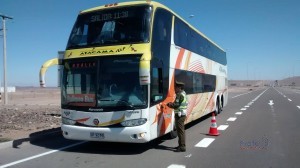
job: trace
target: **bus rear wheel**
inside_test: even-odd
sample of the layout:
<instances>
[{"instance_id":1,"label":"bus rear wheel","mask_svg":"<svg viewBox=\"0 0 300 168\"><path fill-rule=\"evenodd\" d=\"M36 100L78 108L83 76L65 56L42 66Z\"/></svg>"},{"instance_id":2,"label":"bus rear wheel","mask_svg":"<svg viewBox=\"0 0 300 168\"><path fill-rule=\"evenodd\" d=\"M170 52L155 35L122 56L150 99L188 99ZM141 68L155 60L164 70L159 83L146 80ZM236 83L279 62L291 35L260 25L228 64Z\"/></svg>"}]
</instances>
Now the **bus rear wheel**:
<instances>
[{"instance_id":1,"label":"bus rear wheel","mask_svg":"<svg viewBox=\"0 0 300 168\"><path fill-rule=\"evenodd\" d=\"M217 100L215 112L214 110L215 117L216 116L221 113L222 109L222 107L220 106L222 106L219 100Z\"/></svg>"}]
</instances>

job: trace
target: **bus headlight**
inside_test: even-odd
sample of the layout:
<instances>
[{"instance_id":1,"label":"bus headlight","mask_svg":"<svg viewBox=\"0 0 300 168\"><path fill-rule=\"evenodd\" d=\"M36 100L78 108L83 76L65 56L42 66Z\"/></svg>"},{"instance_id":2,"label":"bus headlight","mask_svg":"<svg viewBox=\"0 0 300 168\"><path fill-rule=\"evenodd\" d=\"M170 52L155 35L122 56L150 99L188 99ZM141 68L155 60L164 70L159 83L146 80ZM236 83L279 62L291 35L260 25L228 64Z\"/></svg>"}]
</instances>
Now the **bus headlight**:
<instances>
[{"instance_id":1,"label":"bus headlight","mask_svg":"<svg viewBox=\"0 0 300 168\"><path fill-rule=\"evenodd\" d=\"M62 124L69 125L74 125L76 122L77 121L71 120L67 118L62 117Z\"/></svg>"},{"instance_id":2,"label":"bus headlight","mask_svg":"<svg viewBox=\"0 0 300 168\"><path fill-rule=\"evenodd\" d=\"M140 119L127 120L122 122L121 121L121 125L125 127L130 127L142 125L146 123L147 121L147 119L142 118Z\"/></svg>"}]
</instances>

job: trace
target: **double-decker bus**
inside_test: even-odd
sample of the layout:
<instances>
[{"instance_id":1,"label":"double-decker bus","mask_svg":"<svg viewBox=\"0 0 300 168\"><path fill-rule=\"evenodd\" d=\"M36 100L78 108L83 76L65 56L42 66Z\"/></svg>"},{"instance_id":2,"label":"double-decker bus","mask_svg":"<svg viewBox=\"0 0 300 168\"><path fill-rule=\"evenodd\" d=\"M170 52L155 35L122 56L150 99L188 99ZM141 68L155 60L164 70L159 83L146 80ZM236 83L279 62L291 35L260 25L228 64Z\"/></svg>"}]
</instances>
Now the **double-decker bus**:
<instances>
[{"instance_id":1,"label":"double-decker bus","mask_svg":"<svg viewBox=\"0 0 300 168\"><path fill-rule=\"evenodd\" d=\"M227 103L228 92L227 71L227 63L225 51L167 7L157 2L148 2L136 1L110 4L81 11L71 32L62 63L61 85L62 131L65 138L70 139L94 141L106 141L140 143L147 142L168 133L172 136L176 135L173 109L167 107L167 102L172 102L175 98L174 84L176 80L184 82L188 100L187 116L185 123L188 123L212 112L218 114Z\"/></svg>"}]
</instances>

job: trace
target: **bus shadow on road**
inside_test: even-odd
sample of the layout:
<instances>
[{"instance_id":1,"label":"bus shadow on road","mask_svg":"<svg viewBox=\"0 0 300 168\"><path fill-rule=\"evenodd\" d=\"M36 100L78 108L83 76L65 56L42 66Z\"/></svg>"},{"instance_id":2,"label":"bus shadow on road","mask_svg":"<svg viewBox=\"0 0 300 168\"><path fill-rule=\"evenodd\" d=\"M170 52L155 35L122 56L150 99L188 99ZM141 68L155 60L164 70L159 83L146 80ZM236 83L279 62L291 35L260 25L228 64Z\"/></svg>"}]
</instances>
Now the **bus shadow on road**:
<instances>
[{"instance_id":1,"label":"bus shadow on road","mask_svg":"<svg viewBox=\"0 0 300 168\"><path fill-rule=\"evenodd\" d=\"M168 135L160 137L147 143L131 143L109 142L104 142L88 141L80 145L65 149L62 151L68 152L81 153L94 154L129 155L139 154L144 152L150 149L163 149L168 150L167 147L159 147L159 145L165 141L170 139ZM61 128L55 128L53 129L45 130L37 132L31 134L26 138L18 139L13 141L12 146L14 148L22 148L22 143L29 143L32 145L43 147L43 148L56 150L66 146L80 142L75 140L69 140L64 138L61 133Z\"/></svg>"},{"instance_id":2,"label":"bus shadow on road","mask_svg":"<svg viewBox=\"0 0 300 168\"><path fill-rule=\"evenodd\" d=\"M36 145L42 143L53 138L56 138L60 136L62 137L61 132L60 126L59 128L54 128L40 131L29 134L28 137L19 139L13 140L12 145L13 148L18 148L24 143L29 142L30 144L39 146L41 145Z\"/></svg>"},{"instance_id":3,"label":"bus shadow on road","mask_svg":"<svg viewBox=\"0 0 300 168\"><path fill-rule=\"evenodd\" d=\"M70 148L64 151L78 153L96 154L115 155L134 155L143 153L151 149L155 148L155 146L152 142L139 144L130 143L110 142L88 142L83 144L78 147L74 148Z\"/></svg>"},{"instance_id":4,"label":"bus shadow on road","mask_svg":"<svg viewBox=\"0 0 300 168\"><path fill-rule=\"evenodd\" d=\"M112 142L104 142L90 141L81 145L78 147L74 148L70 148L64 151L72 152L77 153L98 154L113 155L132 155L141 154L149 150L168 150L172 151L176 150L174 148L161 145L164 142L171 139L168 133L165 135L160 137L149 142L143 143L132 143Z\"/></svg>"},{"instance_id":5,"label":"bus shadow on road","mask_svg":"<svg viewBox=\"0 0 300 168\"><path fill-rule=\"evenodd\" d=\"M210 113L207 114L198 119L191 122L186 125L185 124L185 128L186 130L194 126L207 119L211 117L212 114Z\"/></svg>"}]
</instances>

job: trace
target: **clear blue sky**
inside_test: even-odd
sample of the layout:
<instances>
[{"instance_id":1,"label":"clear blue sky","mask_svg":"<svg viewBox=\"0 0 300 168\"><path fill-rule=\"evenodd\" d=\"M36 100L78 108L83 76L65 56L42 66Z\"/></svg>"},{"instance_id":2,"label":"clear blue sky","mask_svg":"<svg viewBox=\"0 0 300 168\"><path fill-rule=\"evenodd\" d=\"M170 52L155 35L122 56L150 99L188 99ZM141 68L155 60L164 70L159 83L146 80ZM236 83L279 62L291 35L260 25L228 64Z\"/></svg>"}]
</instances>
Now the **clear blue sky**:
<instances>
[{"instance_id":1,"label":"clear blue sky","mask_svg":"<svg viewBox=\"0 0 300 168\"><path fill-rule=\"evenodd\" d=\"M219 45L226 50L228 62L228 71L229 79L265 79L274 80L294 76L300 76L300 0L191 0L187 1L181 0L157 0L170 8L185 19ZM57 51L61 51L65 49L70 32L79 11L85 9L92 7L114 2L122 2L123 0L118 1L114 0L0 0L0 13L13 17L15 19L6 21L7 35L7 68L8 84L15 86L39 86L39 71L42 64L46 61L57 56ZM57 82L57 67L52 67L48 69L46 76L46 82L47 86L56 86ZM3 39L1 35L0 40L0 80L3 84ZM195 17L189 18L191 14Z\"/></svg>"}]
</instances>

